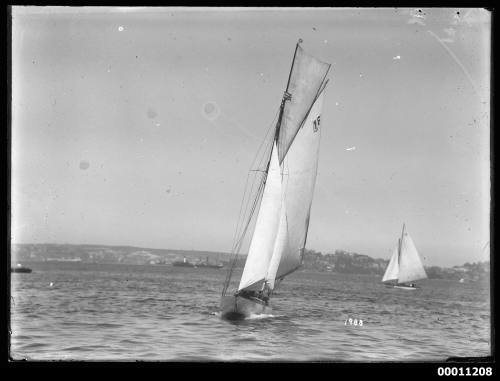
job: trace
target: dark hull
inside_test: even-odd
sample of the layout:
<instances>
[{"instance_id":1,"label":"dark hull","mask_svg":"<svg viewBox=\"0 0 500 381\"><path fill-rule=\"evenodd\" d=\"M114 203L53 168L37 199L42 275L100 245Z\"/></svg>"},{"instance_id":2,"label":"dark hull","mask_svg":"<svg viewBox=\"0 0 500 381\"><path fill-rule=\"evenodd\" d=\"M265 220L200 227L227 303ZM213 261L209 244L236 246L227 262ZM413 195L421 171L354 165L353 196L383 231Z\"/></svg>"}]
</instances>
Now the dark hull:
<instances>
[{"instance_id":1,"label":"dark hull","mask_svg":"<svg viewBox=\"0 0 500 381\"><path fill-rule=\"evenodd\" d=\"M174 262L172 265L176 267L191 267L191 268L195 267L195 265L187 262Z\"/></svg>"},{"instance_id":2,"label":"dark hull","mask_svg":"<svg viewBox=\"0 0 500 381\"><path fill-rule=\"evenodd\" d=\"M220 269L224 267L223 265L209 265L201 264L196 266L199 268L213 268Z\"/></svg>"},{"instance_id":3,"label":"dark hull","mask_svg":"<svg viewBox=\"0 0 500 381\"><path fill-rule=\"evenodd\" d=\"M19 267L21 268L11 268L11 272L14 273L31 273L33 269L27 268Z\"/></svg>"},{"instance_id":4,"label":"dark hull","mask_svg":"<svg viewBox=\"0 0 500 381\"><path fill-rule=\"evenodd\" d=\"M221 299L221 303L220 307L221 313L221 317L228 320L239 320L244 319L253 315L266 314L270 314L272 311L271 307L263 302L256 299L249 299L238 296L234 296L223 296Z\"/></svg>"}]
</instances>

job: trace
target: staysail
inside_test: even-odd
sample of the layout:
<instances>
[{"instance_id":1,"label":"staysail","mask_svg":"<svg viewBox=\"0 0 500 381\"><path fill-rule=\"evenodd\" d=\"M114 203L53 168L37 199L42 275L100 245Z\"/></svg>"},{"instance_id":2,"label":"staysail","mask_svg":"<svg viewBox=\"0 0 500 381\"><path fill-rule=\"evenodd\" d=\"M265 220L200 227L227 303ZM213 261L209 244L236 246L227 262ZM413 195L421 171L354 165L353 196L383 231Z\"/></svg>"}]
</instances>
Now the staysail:
<instances>
[{"instance_id":1,"label":"staysail","mask_svg":"<svg viewBox=\"0 0 500 381\"><path fill-rule=\"evenodd\" d=\"M305 53L298 42L287 87L282 103L262 198L247 258L238 290L255 290L262 289L265 283L271 291L275 287L275 279L280 279L294 271L301 265L303 253L306 242L313 194L317 171L323 91L326 85L325 79L330 66Z\"/></svg>"},{"instance_id":2,"label":"staysail","mask_svg":"<svg viewBox=\"0 0 500 381\"><path fill-rule=\"evenodd\" d=\"M281 206L281 174L277 152L276 145L274 144L261 203L245 266L242 275L238 289L260 289L267 273L268 268L273 252L278 225Z\"/></svg>"},{"instance_id":3,"label":"staysail","mask_svg":"<svg viewBox=\"0 0 500 381\"><path fill-rule=\"evenodd\" d=\"M394 249L392 256L383 277L382 282L384 282L392 280L396 280L398 279L399 269L399 241L398 239L398 243Z\"/></svg>"}]
</instances>

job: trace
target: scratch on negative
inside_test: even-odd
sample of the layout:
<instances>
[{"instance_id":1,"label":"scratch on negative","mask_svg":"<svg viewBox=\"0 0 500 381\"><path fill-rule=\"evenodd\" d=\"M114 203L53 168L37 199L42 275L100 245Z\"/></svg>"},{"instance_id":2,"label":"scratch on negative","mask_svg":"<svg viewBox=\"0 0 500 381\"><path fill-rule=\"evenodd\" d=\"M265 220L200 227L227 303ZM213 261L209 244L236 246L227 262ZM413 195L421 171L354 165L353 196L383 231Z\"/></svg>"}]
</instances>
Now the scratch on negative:
<instances>
[{"instance_id":1,"label":"scratch on negative","mask_svg":"<svg viewBox=\"0 0 500 381\"><path fill-rule=\"evenodd\" d=\"M472 78L465 67L451 50L448 46L446 46L436 34L430 30L426 31L436 39L439 44L444 48L457 64L462 70L465 75L471 84L474 90L474 91L479 98L481 98L478 91L476 86Z\"/></svg>"}]
</instances>

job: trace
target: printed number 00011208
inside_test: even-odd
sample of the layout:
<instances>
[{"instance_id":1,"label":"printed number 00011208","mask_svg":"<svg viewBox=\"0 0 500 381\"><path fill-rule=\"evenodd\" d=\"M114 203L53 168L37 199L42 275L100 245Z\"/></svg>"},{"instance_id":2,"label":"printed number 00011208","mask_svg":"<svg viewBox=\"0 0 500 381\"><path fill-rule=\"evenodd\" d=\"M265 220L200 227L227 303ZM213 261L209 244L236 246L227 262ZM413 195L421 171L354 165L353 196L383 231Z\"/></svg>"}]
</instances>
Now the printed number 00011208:
<instances>
[{"instance_id":1,"label":"printed number 00011208","mask_svg":"<svg viewBox=\"0 0 500 381\"><path fill-rule=\"evenodd\" d=\"M460 367L438 367L437 372L438 376L492 376L492 367L464 367L466 368Z\"/></svg>"}]
</instances>

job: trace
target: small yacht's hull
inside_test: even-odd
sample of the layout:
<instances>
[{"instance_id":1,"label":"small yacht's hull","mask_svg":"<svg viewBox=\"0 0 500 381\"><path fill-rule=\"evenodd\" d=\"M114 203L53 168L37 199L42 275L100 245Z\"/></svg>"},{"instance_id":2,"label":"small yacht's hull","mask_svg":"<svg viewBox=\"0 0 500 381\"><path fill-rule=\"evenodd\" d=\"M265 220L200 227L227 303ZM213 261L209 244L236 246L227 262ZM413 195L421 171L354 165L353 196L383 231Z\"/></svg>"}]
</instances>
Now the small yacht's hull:
<instances>
[{"instance_id":1,"label":"small yacht's hull","mask_svg":"<svg viewBox=\"0 0 500 381\"><path fill-rule=\"evenodd\" d=\"M409 290L416 290L418 287L414 285L403 284L385 283L384 282L385 287L390 288L395 288Z\"/></svg>"},{"instance_id":2,"label":"small yacht's hull","mask_svg":"<svg viewBox=\"0 0 500 381\"><path fill-rule=\"evenodd\" d=\"M229 295L231 296L223 296L221 299L221 303L220 307L221 311L221 317L228 320L239 320L244 319L253 315L269 314L273 311L270 306L259 300L250 299L239 296Z\"/></svg>"},{"instance_id":3,"label":"small yacht's hull","mask_svg":"<svg viewBox=\"0 0 500 381\"><path fill-rule=\"evenodd\" d=\"M414 286L398 285L394 285L393 287L395 288L409 290L415 290L418 288Z\"/></svg>"}]
</instances>

